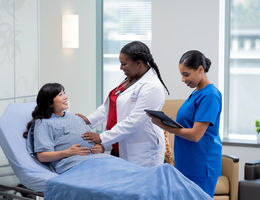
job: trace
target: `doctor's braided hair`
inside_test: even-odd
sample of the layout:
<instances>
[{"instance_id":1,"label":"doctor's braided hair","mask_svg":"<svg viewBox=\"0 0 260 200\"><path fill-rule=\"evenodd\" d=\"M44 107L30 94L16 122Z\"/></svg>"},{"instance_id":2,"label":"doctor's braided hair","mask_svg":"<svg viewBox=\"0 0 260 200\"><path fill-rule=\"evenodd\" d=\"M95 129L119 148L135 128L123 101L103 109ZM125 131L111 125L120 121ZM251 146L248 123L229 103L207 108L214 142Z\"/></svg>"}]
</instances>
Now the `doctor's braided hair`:
<instances>
[{"instance_id":1,"label":"doctor's braided hair","mask_svg":"<svg viewBox=\"0 0 260 200\"><path fill-rule=\"evenodd\" d=\"M160 72L157 65L154 61L152 54L151 54L149 49L146 44L143 43L139 41L134 41L127 44L122 48L120 53L122 53L128 55L131 59L135 61L140 60L147 64L152 68L154 69L157 74L158 78L165 88L169 96L169 94L170 94L168 89L162 79L161 76Z\"/></svg>"},{"instance_id":2,"label":"doctor's braided hair","mask_svg":"<svg viewBox=\"0 0 260 200\"><path fill-rule=\"evenodd\" d=\"M27 125L26 130L23 134L23 137L27 139L28 133L33 123L38 119L46 119L50 118L52 113L54 112L53 107L53 99L62 91L64 91L64 87L61 84L57 83L48 83L43 86L42 87L38 93L37 98L36 100L37 104L33 112L32 113L32 118L33 118Z\"/></svg>"}]
</instances>

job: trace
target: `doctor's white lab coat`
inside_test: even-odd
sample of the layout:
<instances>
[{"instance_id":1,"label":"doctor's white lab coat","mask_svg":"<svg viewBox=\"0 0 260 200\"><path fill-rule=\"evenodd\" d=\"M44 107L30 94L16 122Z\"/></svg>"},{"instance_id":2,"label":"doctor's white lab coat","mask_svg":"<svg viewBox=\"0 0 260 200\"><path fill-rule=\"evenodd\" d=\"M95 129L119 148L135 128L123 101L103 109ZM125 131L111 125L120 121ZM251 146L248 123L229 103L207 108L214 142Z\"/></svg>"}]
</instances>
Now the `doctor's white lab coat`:
<instances>
[{"instance_id":1,"label":"doctor's white lab coat","mask_svg":"<svg viewBox=\"0 0 260 200\"><path fill-rule=\"evenodd\" d=\"M117 108L117 124L110 130L103 131L100 136L102 143L105 148L119 141L119 153L120 157L132 163L147 167L156 166L154 165L162 164L164 160L165 144L163 130L152 123L150 117L147 116L144 109L161 110L165 100L164 88L157 76L156 72L151 68L135 83L118 96L116 104ZM104 104L97 108L95 112L88 116L92 129L98 125L107 121L109 105L109 98L108 96Z\"/></svg>"}]
</instances>

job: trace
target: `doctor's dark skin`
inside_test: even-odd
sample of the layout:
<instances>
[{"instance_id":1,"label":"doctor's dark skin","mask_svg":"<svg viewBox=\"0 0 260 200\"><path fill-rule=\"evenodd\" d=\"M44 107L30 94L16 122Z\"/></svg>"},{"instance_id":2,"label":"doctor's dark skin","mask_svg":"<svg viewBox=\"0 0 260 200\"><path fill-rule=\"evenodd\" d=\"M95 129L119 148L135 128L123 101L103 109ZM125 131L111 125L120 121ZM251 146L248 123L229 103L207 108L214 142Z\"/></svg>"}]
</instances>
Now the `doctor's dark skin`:
<instances>
[{"instance_id":1,"label":"doctor's dark skin","mask_svg":"<svg viewBox=\"0 0 260 200\"><path fill-rule=\"evenodd\" d=\"M128 80L131 81L135 79L139 79L141 77L149 70L149 66L146 64L145 64L140 60L134 61L127 55L123 53L120 53L119 59L121 64L120 69L121 70L122 70L127 77Z\"/></svg>"},{"instance_id":2,"label":"doctor's dark skin","mask_svg":"<svg viewBox=\"0 0 260 200\"><path fill-rule=\"evenodd\" d=\"M143 76L149 69L149 66L142 61L140 60L135 61L133 60L127 55L123 53L120 53L119 59L121 64L120 69L121 70L123 71L127 78L127 81L125 82L124 87L127 87L128 84L131 84L131 82L137 80ZM98 134L94 132L87 132L83 134L82 137L85 140L89 140L90 143L95 143L99 144L102 142L100 138L99 134ZM84 116L80 114L76 114L78 115L84 119L87 124L90 124L89 120ZM92 148L91 151L93 151Z\"/></svg>"}]
</instances>

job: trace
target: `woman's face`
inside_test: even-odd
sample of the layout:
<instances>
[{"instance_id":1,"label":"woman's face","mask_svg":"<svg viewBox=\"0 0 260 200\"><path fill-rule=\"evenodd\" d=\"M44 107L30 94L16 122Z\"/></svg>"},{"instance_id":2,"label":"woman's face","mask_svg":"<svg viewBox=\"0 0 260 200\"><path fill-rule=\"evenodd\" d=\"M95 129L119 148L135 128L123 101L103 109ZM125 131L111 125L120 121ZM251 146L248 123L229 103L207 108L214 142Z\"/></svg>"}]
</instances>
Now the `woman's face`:
<instances>
[{"instance_id":1,"label":"woman's face","mask_svg":"<svg viewBox=\"0 0 260 200\"><path fill-rule=\"evenodd\" d=\"M202 77L204 73L203 67L201 66L199 66L199 68L195 70L185 66L183 64L179 64L179 69L182 76L182 80L187 86L191 88L195 88L198 87L201 81Z\"/></svg>"},{"instance_id":2,"label":"woman's face","mask_svg":"<svg viewBox=\"0 0 260 200\"><path fill-rule=\"evenodd\" d=\"M120 66L120 70L123 70L125 75L126 75L128 79L130 79L138 77L140 72L140 65L141 61L134 61L127 55L123 53L120 53L119 59L121 64Z\"/></svg>"},{"instance_id":3,"label":"woman's face","mask_svg":"<svg viewBox=\"0 0 260 200\"><path fill-rule=\"evenodd\" d=\"M53 103L54 113L60 115L58 114L63 114L63 111L67 109L68 109L68 101L67 103L68 98L64 91L63 90L53 99Z\"/></svg>"}]
</instances>

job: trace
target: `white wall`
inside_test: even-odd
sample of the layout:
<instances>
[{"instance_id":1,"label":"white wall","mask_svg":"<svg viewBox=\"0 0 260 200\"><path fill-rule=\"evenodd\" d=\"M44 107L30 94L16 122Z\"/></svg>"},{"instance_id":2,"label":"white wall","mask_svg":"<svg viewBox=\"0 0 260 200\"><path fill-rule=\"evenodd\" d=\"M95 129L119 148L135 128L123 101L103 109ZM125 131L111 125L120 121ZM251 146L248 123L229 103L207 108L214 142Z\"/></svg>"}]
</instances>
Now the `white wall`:
<instances>
[{"instance_id":1,"label":"white wall","mask_svg":"<svg viewBox=\"0 0 260 200\"><path fill-rule=\"evenodd\" d=\"M92 0L45 0L40 2L40 56L41 60L40 65L40 84L42 85L48 82L58 82L64 85L70 101L70 112L79 112L85 114L92 112L96 107L96 1ZM69 14L68 13L79 14L79 49L62 49L61 19L63 14Z\"/></svg>"},{"instance_id":2,"label":"white wall","mask_svg":"<svg viewBox=\"0 0 260 200\"><path fill-rule=\"evenodd\" d=\"M205 56L211 59L212 63L208 76L211 81L217 85L218 85L218 39L219 31L218 33L219 8L219 0L213 0L209 1L205 0L195 0L197 1L185 0L180 1L178 0L153 0L152 11L152 52L155 60L161 72L162 77L170 91L171 95L165 98L174 99L186 98L191 91L185 84L181 82L181 78L178 67L179 60L183 53L194 48L201 51L205 54Z\"/></svg>"},{"instance_id":3,"label":"white wall","mask_svg":"<svg viewBox=\"0 0 260 200\"><path fill-rule=\"evenodd\" d=\"M152 11L152 52L155 60L161 72L162 77L171 93L170 97L166 94L166 98L171 99L185 99L191 91L185 84L181 82L181 78L178 67L179 60L182 54L188 50L193 49L201 50L206 56L211 59L212 63L208 76L209 80L219 87L218 80L219 63L218 59L219 55L219 0L198 0L194 1L188 0L163 0L163 4L161 0L153 0ZM244 174L244 163L247 161L256 160L260 159L259 148L242 147L232 146L223 146L223 153L233 155L240 158L239 178L243 180Z\"/></svg>"}]
</instances>

